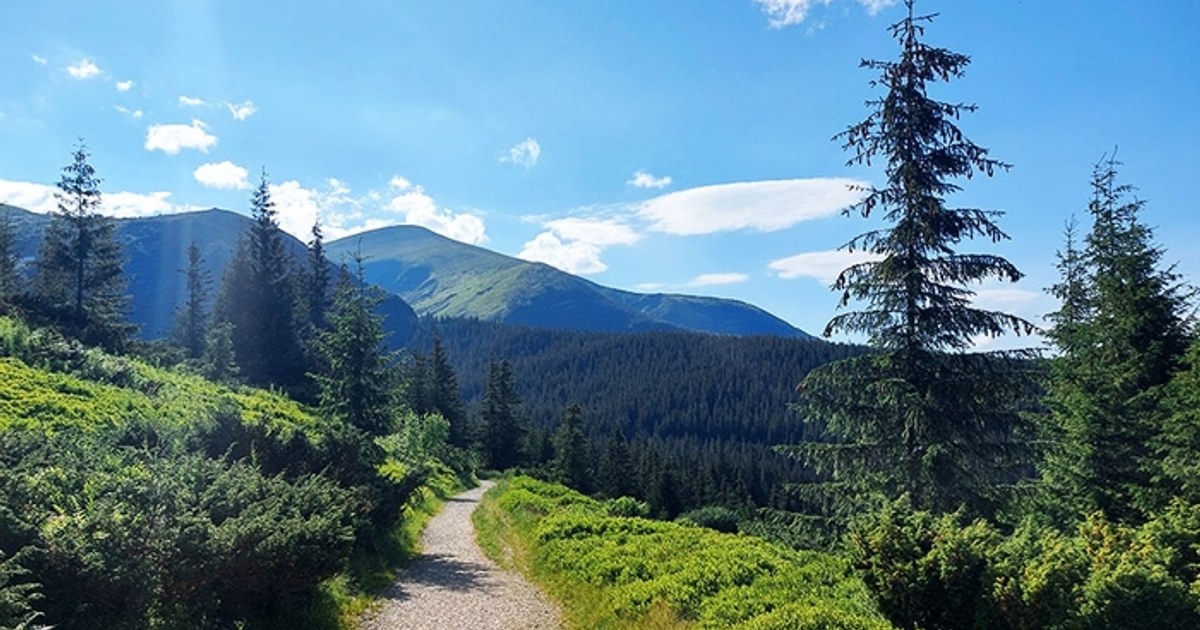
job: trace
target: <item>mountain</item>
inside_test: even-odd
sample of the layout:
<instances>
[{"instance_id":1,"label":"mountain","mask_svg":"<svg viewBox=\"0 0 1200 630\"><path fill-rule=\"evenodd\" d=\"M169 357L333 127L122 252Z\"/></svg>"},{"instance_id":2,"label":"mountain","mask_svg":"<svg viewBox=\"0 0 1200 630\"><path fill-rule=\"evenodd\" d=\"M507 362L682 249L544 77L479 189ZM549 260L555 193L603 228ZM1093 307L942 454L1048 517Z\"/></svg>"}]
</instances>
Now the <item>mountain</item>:
<instances>
[{"instance_id":1,"label":"mountain","mask_svg":"<svg viewBox=\"0 0 1200 630\"><path fill-rule=\"evenodd\" d=\"M175 310L187 297L183 271L187 266L187 248L194 241L200 250L213 282L212 289L215 297L223 271L235 253L238 241L252 222L250 218L228 210L212 209L203 211L130 219L117 219L117 237L122 241L127 261L125 267L131 297L129 319L140 326L139 335L145 339L163 338L170 333ZM6 214L15 229L18 248L25 263L30 266L35 259L49 217L0 203L0 213ZM395 347L405 344L416 328L416 314L401 298L389 295L379 310L391 335L388 342ZM305 243L284 233L285 244L301 262L306 250Z\"/></svg>"},{"instance_id":2,"label":"mountain","mask_svg":"<svg viewBox=\"0 0 1200 630\"><path fill-rule=\"evenodd\" d=\"M365 259L366 280L401 297L422 316L463 317L548 328L609 332L659 330L676 330L735 335L771 335L802 338L811 336L756 306L735 300L672 294L641 294L605 287L540 263L529 262L445 238L421 227L407 225L384 228L332 242L328 246L332 261L359 251Z\"/></svg>"}]
</instances>

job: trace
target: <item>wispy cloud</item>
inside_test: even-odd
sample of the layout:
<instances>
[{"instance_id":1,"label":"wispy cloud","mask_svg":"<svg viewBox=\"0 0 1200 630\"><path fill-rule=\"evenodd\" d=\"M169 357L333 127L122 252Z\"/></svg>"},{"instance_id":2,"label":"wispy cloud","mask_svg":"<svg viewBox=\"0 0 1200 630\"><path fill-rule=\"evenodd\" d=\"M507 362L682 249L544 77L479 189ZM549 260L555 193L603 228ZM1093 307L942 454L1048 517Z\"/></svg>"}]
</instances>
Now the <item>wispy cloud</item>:
<instances>
[{"instance_id":1,"label":"wispy cloud","mask_svg":"<svg viewBox=\"0 0 1200 630\"><path fill-rule=\"evenodd\" d=\"M127 115L133 118L138 119L142 118L143 114L142 110L139 109L135 110L131 110L125 107L118 105L113 107L119 112Z\"/></svg>"},{"instance_id":2,"label":"wispy cloud","mask_svg":"<svg viewBox=\"0 0 1200 630\"><path fill-rule=\"evenodd\" d=\"M749 278L748 274L738 273L711 273L700 275L688 282L688 286L693 287L697 287L714 286L736 284L746 282Z\"/></svg>"},{"instance_id":3,"label":"wispy cloud","mask_svg":"<svg viewBox=\"0 0 1200 630\"><path fill-rule=\"evenodd\" d=\"M447 208L439 208L433 198L427 194L423 188L400 176L394 176L390 183L392 196L384 209L404 215L404 223L425 227L443 236L469 244L478 245L488 241L483 220L478 216L467 213L457 213Z\"/></svg>"},{"instance_id":4,"label":"wispy cloud","mask_svg":"<svg viewBox=\"0 0 1200 630\"><path fill-rule=\"evenodd\" d=\"M207 152L209 148L218 142L217 137L209 133L205 124L198 120L193 120L190 125L180 124L163 124L151 126L148 130L144 148L149 151L160 150L170 155L178 154L182 149L193 149Z\"/></svg>"},{"instance_id":5,"label":"wispy cloud","mask_svg":"<svg viewBox=\"0 0 1200 630\"><path fill-rule=\"evenodd\" d=\"M200 98L182 95L178 97L178 105L190 107L199 107L208 105L206 101Z\"/></svg>"},{"instance_id":6,"label":"wispy cloud","mask_svg":"<svg viewBox=\"0 0 1200 630\"><path fill-rule=\"evenodd\" d=\"M638 170L626 183L634 187L648 189L646 188L661 189L671 184L673 179L669 176L657 177L644 170Z\"/></svg>"},{"instance_id":7,"label":"wispy cloud","mask_svg":"<svg viewBox=\"0 0 1200 630\"><path fill-rule=\"evenodd\" d=\"M573 274L591 274L605 271L608 267L600 258L606 248L618 245L632 245L643 238L622 220L610 218L586 218L570 217L543 222L544 231L526 243L516 257L526 260L545 263Z\"/></svg>"},{"instance_id":8,"label":"wispy cloud","mask_svg":"<svg viewBox=\"0 0 1200 630\"><path fill-rule=\"evenodd\" d=\"M194 179L203 185L211 188L245 190L250 188L247 169L226 160L218 163L204 163L193 172Z\"/></svg>"},{"instance_id":9,"label":"wispy cloud","mask_svg":"<svg viewBox=\"0 0 1200 630\"><path fill-rule=\"evenodd\" d=\"M854 188L865 186L865 182L839 178L814 178L725 184L688 189L657 197L639 205L636 211L641 218L651 222L650 230L678 235L695 235L726 231L749 229L765 232L782 230L804 221L829 216L859 201L863 193Z\"/></svg>"},{"instance_id":10,"label":"wispy cloud","mask_svg":"<svg viewBox=\"0 0 1200 630\"><path fill-rule=\"evenodd\" d=\"M501 157L499 161L506 162L510 162L522 166L527 169L530 169L537 164L541 152L541 148L538 142L533 137L529 137L509 149L508 155Z\"/></svg>"},{"instance_id":11,"label":"wispy cloud","mask_svg":"<svg viewBox=\"0 0 1200 630\"><path fill-rule=\"evenodd\" d=\"M245 120L255 113L257 110L252 101L247 100L240 104L228 103L226 105L233 117L237 120L241 121Z\"/></svg>"},{"instance_id":12,"label":"wispy cloud","mask_svg":"<svg viewBox=\"0 0 1200 630\"><path fill-rule=\"evenodd\" d=\"M67 67L68 74L77 79L88 79L100 75L103 71L90 59L84 59L78 63Z\"/></svg>"},{"instance_id":13,"label":"wispy cloud","mask_svg":"<svg viewBox=\"0 0 1200 630\"><path fill-rule=\"evenodd\" d=\"M40 65L45 65L48 63L47 59L36 54L31 55L34 62Z\"/></svg>"},{"instance_id":14,"label":"wispy cloud","mask_svg":"<svg viewBox=\"0 0 1200 630\"><path fill-rule=\"evenodd\" d=\"M790 279L809 277L828 285L833 283L844 269L853 265L874 260L879 260L881 256L860 250L852 252L845 250L830 250L804 253L770 262L767 266L781 278Z\"/></svg>"},{"instance_id":15,"label":"wispy cloud","mask_svg":"<svg viewBox=\"0 0 1200 630\"><path fill-rule=\"evenodd\" d=\"M134 85L134 81L130 80L116 82L115 86L118 91L123 92L129 91Z\"/></svg>"},{"instance_id":16,"label":"wispy cloud","mask_svg":"<svg viewBox=\"0 0 1200 630\"><path fill-rule=\"evenodd\" d=\"M768 16L771 27L776 28L799 24L805 20L813 6L819 5L829 6L834 0L751 0ZM870 15L875 15L884 8L895 4L897 0L855 0L866 9Z\"/></svg>"}]
</instances>

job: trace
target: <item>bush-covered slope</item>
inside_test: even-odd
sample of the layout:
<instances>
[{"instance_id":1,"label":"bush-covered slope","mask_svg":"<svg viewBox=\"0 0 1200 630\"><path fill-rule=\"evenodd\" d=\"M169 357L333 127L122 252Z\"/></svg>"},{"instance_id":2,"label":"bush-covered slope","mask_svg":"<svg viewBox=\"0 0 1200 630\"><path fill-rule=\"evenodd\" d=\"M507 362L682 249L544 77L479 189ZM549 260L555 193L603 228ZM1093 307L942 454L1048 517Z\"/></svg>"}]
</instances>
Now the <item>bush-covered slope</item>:
<instances>
[{"instance_id":1,"label":"bush-covered slope","mask_svg":"<svg viewBox=\"0 0 1200 630\"><path fill-rule=\"evenodd\" d=\"M841 629L886 630L892 627L876 610L867 590L843 560L829 554L792 551L752 537L724 534L698 527L611 514L629 506L627 498L603 504L563 487L519 476L490 490L475 518L481 542L499 562L508 557L563 604L572 628L696 628L762 630Z\"/></svg>"}]
</instances>

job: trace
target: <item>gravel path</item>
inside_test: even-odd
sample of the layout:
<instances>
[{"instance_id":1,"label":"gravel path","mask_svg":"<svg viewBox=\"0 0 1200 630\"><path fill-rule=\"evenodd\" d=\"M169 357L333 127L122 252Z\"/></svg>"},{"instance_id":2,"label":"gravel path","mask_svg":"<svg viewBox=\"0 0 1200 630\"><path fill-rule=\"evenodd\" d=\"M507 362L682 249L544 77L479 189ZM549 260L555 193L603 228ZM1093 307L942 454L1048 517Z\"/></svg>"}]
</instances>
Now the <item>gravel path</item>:
<instances>
[{"instance_id":1,"label":"gravel path","mask_svg":"<svg viewBox=\"0 0 1200 630\"><path fill-rule=\"evenodd\" d=\"M561 626L558 611L548 599L516 573L502 570L486 557L476 542L470 517L482 495L494 483L486 480L481 486L451 498L428 524L421 540L422 553L403 570L397 582L385 592L383 604L379 611L361 624L361 630L558 630Z\"/></svg>"}]
</instances>

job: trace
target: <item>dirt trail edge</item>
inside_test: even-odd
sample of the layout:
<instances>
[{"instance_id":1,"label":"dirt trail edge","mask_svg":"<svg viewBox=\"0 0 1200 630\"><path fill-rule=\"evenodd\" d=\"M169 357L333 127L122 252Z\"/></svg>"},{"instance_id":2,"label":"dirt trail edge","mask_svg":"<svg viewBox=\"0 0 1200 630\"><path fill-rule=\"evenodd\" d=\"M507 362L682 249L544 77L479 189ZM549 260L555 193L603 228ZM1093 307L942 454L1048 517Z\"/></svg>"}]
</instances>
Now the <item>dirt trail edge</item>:
<instances>
[{"instance_id":1,"label":"dirt trail edge","mask_svg":"<svg viewBox=\"0 0 1200 630\"><path fill-rule=\"evenodd\" d=\"M421 538L421 554L402 571L397 580L384 594L382 607L375 614L365 617L359 627L363 630L559 630L562 626L558 610L543 594L514 572L502 570L485 556L475 539L471 516L482 495L494 483L486 480L481 486L448 499L440 513L430 520Z\"/></svg>"}]
</instances>

